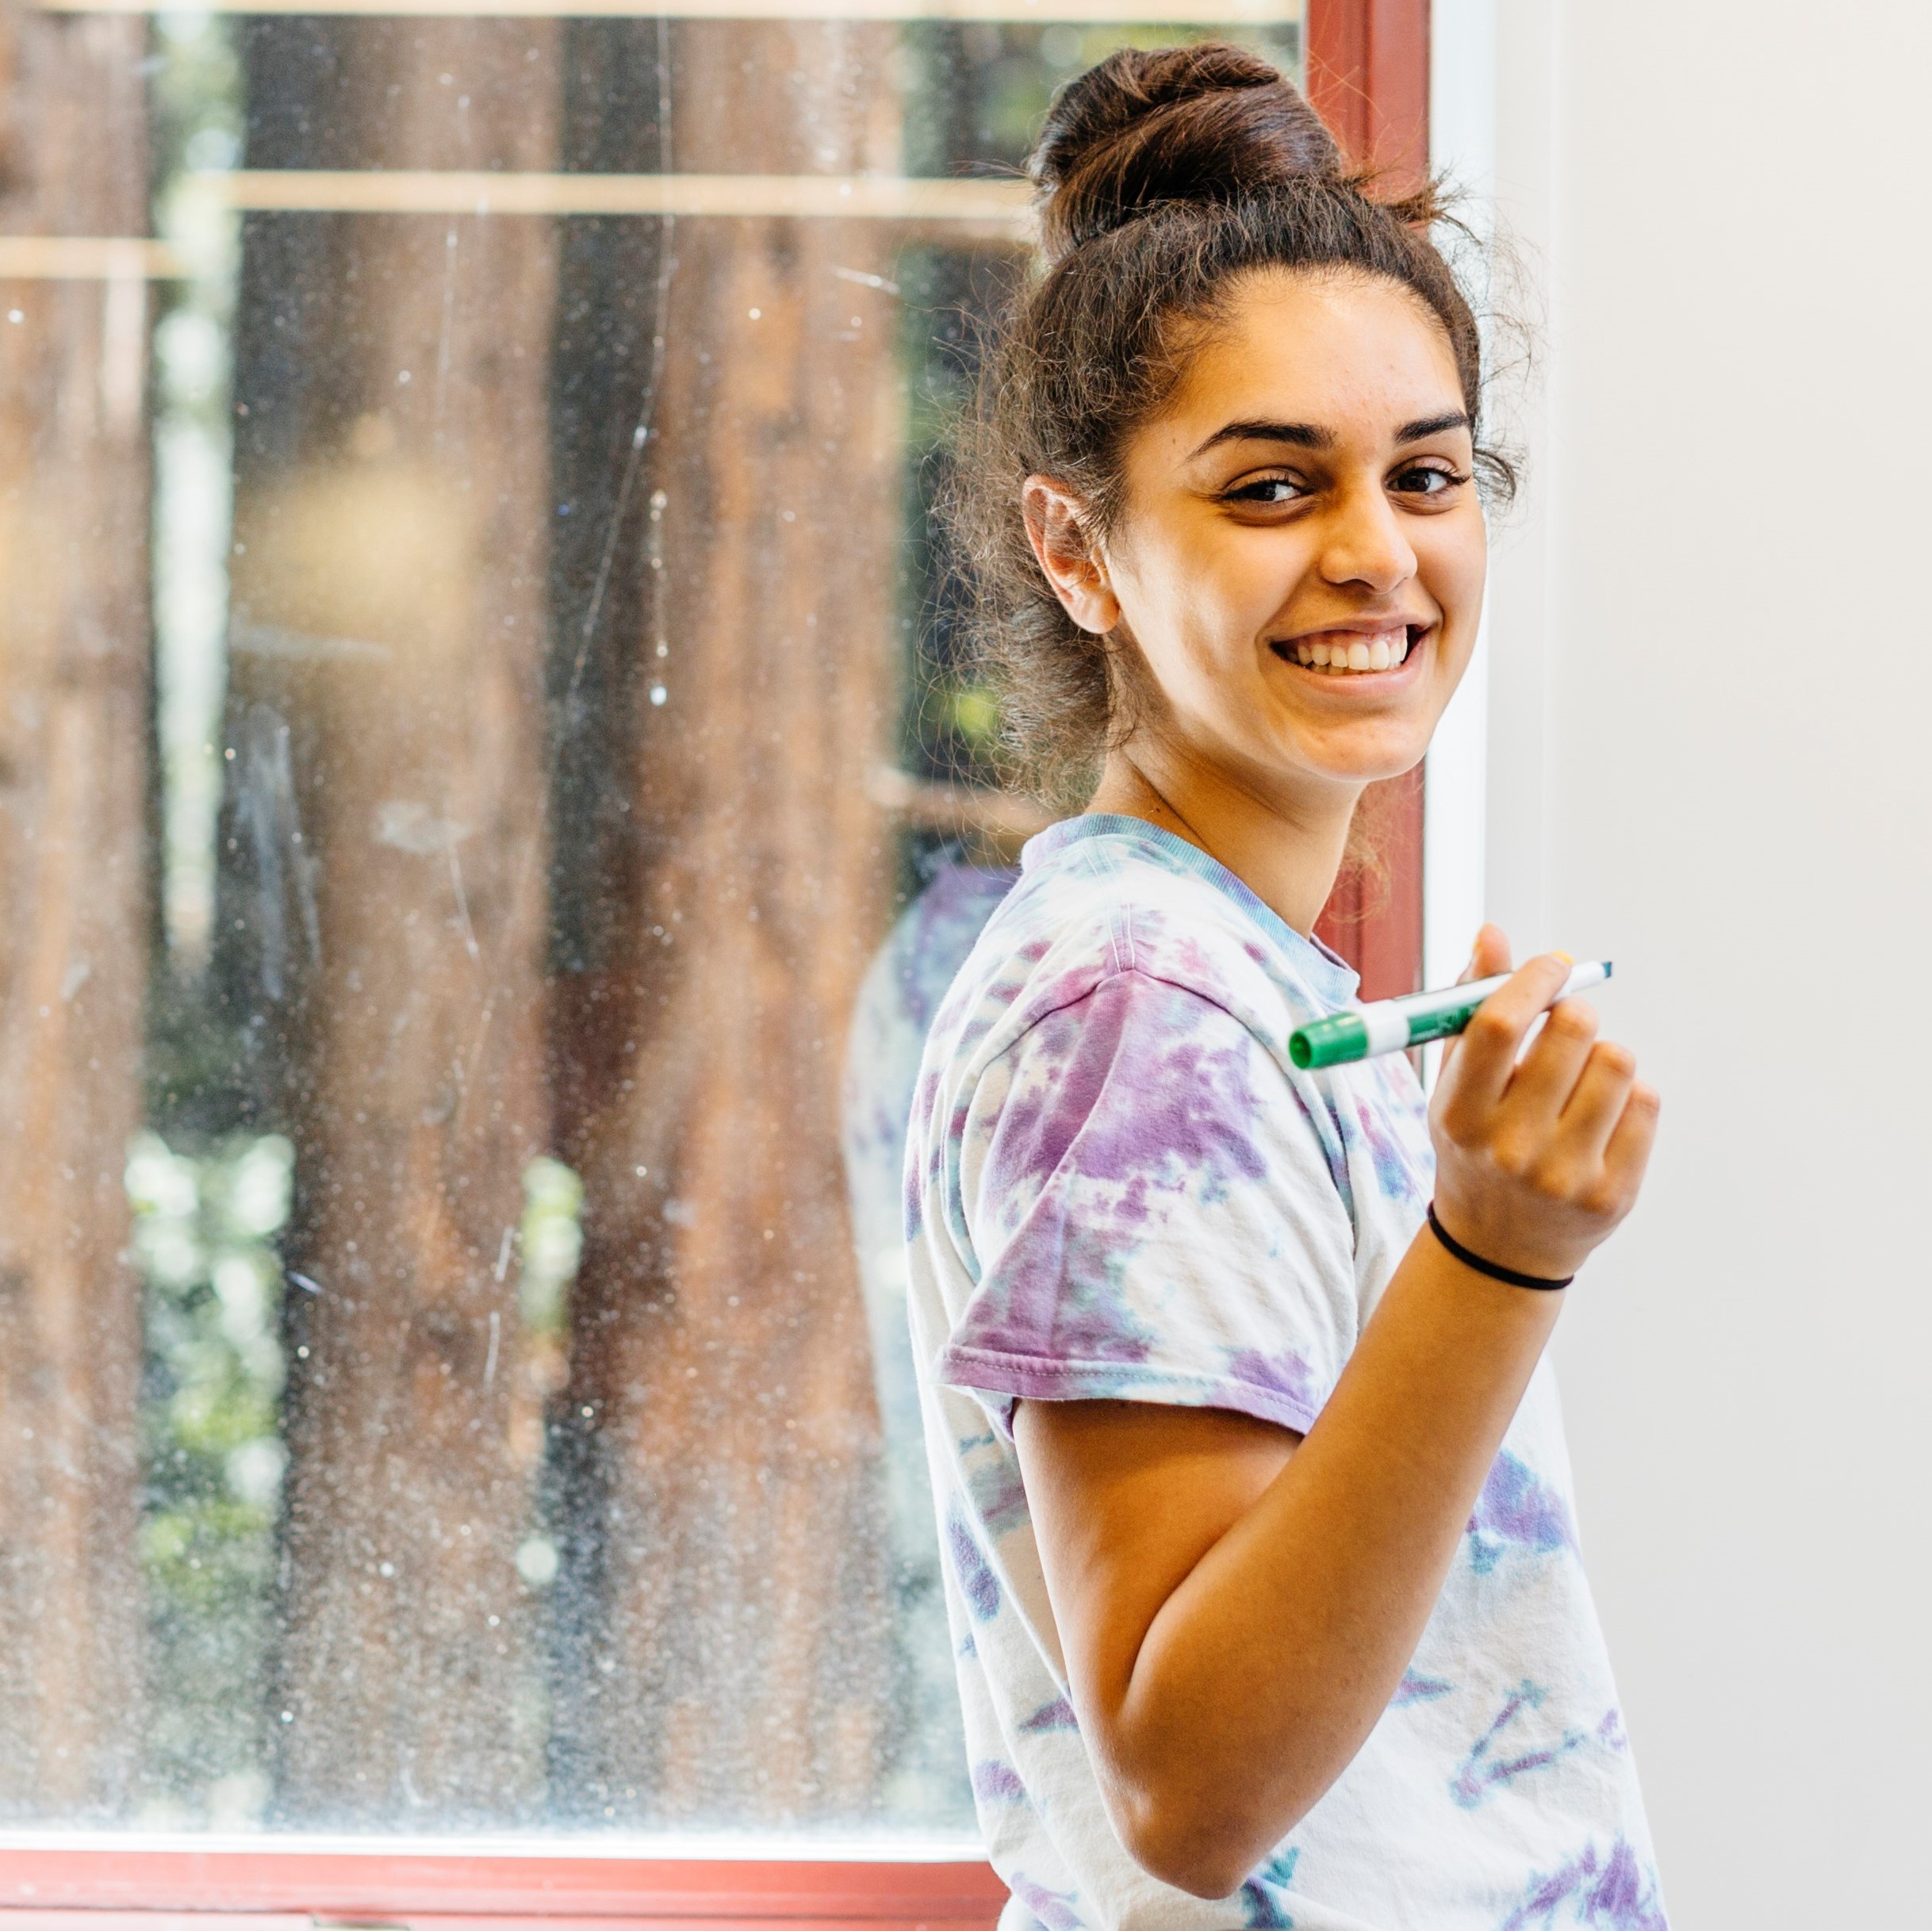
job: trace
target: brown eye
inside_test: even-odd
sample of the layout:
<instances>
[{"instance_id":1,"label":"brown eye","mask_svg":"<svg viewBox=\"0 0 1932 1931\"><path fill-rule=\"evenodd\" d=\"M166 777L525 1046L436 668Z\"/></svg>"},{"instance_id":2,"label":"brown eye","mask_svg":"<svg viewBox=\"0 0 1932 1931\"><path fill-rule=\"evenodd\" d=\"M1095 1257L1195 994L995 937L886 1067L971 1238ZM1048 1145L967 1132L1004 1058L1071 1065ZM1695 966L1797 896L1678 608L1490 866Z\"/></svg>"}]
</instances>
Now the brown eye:
<instances>
[{"instance_id":1,"label":"brown eye","mask_svg":"<svg viewBox=\"0 0 1932 1931\"><path fill-rule=\"evenodd\" d=\"M1301 485L1288 478L1274 477L1243 485L1225 493L1225 501L1273 505L1298 500L1305 492Z\"/></svg>"},{"instance_id":2,"label":"brown eye","mask_svg":"<svg viewBox=\"0 0 1932 1931\"><path fill-rule=\"evenodd\" d=\"M1398 471L1390 480L1390 487L1398 492L1427 496L1439 496L1469 479L1451 469L1436 466L1418 464Z\"/></svg>"}]
</instances>

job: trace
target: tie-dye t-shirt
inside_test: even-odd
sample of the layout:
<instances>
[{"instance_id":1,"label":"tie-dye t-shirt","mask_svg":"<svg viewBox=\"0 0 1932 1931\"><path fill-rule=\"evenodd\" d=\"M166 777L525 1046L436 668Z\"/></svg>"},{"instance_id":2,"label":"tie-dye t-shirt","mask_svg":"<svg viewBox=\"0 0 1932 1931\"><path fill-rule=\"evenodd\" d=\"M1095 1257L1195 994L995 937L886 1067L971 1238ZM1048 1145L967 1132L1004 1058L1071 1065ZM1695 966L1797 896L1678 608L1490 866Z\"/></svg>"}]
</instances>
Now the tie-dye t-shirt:
<instances>
[{"instance_id":1,"label":"tie-dye t-shirt","mask_svg":"<svg viewBox=\"0 0 1932 1931\"><path fill-rule=\"evenodd\" d=\"M1232 1896L1207 1902L1156 1881L1128 1857L1109 1823L1071 1704L1010 1427L1016 1399L1110 1398L1230 1409L1304 1431L1318 1415L1426 1206L1432 1165L1421 1092L1401 1056L1310 1075L1293 1068L1286 1047L1294 1028L1350 1000L1355 976L1202 852L1136 819L1093 815L1056 825L1026 846L1021 881L991 918L934 1021L914 1101L907 1152L910 1311L973 1786L990 1856L1013 1891L1002 1931L1227 1931L1242 1925L1322 1931L1664 1931L1666 1920L1612 1675L1577 1549L1569 1469L1550 1366L1538 1368L1488 1479L1431 1621L1390 1706L1339 1781Z\"/></svg>"}]
</instances>

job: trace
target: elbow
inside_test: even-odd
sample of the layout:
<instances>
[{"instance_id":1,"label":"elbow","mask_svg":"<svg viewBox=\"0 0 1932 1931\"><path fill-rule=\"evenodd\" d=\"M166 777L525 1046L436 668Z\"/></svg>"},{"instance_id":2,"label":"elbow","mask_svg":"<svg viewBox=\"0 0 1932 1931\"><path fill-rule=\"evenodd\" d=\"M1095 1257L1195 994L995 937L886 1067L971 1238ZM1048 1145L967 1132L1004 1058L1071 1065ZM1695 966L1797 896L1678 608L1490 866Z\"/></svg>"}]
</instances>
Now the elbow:
<instances>
[{"instance_id":1,"label":"elbow","mask_svg":"<svg viewBox=\"0 0 1932 1931\"><path fill-rule=\"evenodd\" d=\"M1221 1900L1235 1892L1299 1819L1298 1816L1263 1822L1239 1814L1222 1795L1219 1800L1179 1793L1143 1791L1114 1807L1114 1822L1124 1848L1138 1867L1158 1881L1204 1900Z\"/></svg>"},{"instance_id":2,"label":"elbow","mask_svg":"<svg viewBox=\"0 0 1932 1931\"><path fill-rule=\"evenodd\" d=\"M1219 1840L1225 1833L1202 1820L1198 1827L1179 1819L1122 1833L1124 1845L1135 1864L1157 1881L1204 1900L1219 1900L1239 1890L1255 1862Z\"/></svg>"}]
</instances>

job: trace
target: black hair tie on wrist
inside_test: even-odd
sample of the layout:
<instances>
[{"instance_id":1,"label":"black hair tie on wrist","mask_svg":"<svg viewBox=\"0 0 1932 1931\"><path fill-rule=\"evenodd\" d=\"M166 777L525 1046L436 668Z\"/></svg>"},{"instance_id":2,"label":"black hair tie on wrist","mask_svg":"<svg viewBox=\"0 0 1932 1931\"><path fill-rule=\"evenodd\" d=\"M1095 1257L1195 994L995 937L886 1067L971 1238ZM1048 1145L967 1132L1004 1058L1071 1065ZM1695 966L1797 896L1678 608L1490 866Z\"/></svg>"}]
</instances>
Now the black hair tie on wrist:
<instances>
[{"instance_id":1,"label":"black hair tie on wrist","mask_svg":"<svg viewBox=\"0 0 1932 1931\"><path fill-rule=\"evenodd\" d=\"M1432 1200L1427 1209L1428 1222L1436 1238L1452 1257L1477 1272L1508 1285L1543 1291L1556 1291L1567 1287L1575 1279L1574 1275L1559 1279L1534 1276L1499 1266L1474 1254L1450 1236L1440 1223Z\"/></svg>"}]
</instances>

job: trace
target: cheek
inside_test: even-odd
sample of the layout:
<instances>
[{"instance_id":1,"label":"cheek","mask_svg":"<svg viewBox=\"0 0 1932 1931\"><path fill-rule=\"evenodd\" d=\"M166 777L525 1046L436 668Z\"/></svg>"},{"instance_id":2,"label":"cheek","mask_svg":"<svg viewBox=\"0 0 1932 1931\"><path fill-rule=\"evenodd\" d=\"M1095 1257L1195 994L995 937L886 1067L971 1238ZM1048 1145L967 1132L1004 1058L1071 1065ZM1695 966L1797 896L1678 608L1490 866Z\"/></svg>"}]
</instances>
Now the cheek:
<instances>
[{"instance_id":1,"label":"cheek","mask_svg":"<svg viewBox=\"0 0 1932 1931\"><path fill-rule=\"evenodd\" d=\"M1482 606L1486 572L1486 534L1478 513L1466 526L1459 517L1451 526L1432 533L1432 541L1417 545L1419 573L1422 584L1443 613L1443 628L1448 638L1464 655L1471 646Z\"/></svg>"},{"instance_id":2,"label":"cheek","mask_svg":"<svg viewBox=\"0 0 1932 1931\"><path fill-rule=\"evenodd\" d=\"M1216 554L1213 544L1137 532L1131 557L1117 573L1115 584L1125 624L1157 679L1172 692L1202 676L1215 676L1238 592L1230 582L1225 558Z\"/></svg>"},{"instance_id":3,"label":"cheek","mask_svg":"<svg viewBox=\"0 0 1932 1931\"><path fill-rule=\"evenodd\" d=\"M1148 580L1156 588L1160 626L1191 656L1252 657L1253 638L1280 612L1295 576L1279 547L1256 541L1253 532L1232 531L1225 526L1204 527L1166 546L1156 569L1148 572Z\"/></svg>"}]
</instances>

